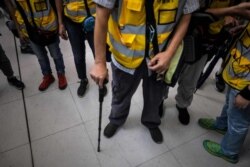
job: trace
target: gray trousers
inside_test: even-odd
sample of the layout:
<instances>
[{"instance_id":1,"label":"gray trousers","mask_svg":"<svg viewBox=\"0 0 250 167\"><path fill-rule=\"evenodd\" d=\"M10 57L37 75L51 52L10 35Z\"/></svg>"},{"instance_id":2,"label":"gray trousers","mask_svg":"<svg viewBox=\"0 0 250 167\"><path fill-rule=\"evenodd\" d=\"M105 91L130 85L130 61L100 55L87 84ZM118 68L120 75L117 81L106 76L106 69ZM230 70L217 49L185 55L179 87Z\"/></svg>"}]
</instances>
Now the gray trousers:
<instances>
[{"instance_id":1,"label":"gray trousers","mask_svg":"<svg viewBox=\"0 0 250 167\"><path fill-rule=\"evenodd\" d=\"M196 62L192 64L187 64L186 63L185 68L181 74L178 81L177 95L175 97L177 106L181 108L186 108L191 105L193 99L193 95L196 89L197 82L205 65L207 59L207 55L204 55L201 59Z\"/></svg>"},{"instance_id":2,"label":"gray trousers","mask_svg":"<svg viewBox=\"0 0 250 167\"><path fill-rule=\"evenodd\" d=\"M129 113L131 103L131 99L133 95L137 89L139 85L141 80L143 80L142 87L143 85L143 96L144 104L141 119L142 124L149 128L154 128L159 126L161 122L159 115L159 106L162 100L164 87L163 83L157 81L151 77L148 76L148 70L145 59L142 64L138 67L133 75L127 73L119 69L111 62L113 79L112 82L112 102L111 107L112 105L111 112L109 118L111 123L115 124L120 126L125 123Z\"/></svg>"},{"instance_id":3,"label":"gray trousers","mask_svg":"<svg viewBox=\"0 0 250 167\"><path fill-rule=\"evenodd\" d=\"M10 77L13 76L14 73L10 62L3 49L1 45L0 46L0 68L6 77Z\"/></svg>"}]
</instances>

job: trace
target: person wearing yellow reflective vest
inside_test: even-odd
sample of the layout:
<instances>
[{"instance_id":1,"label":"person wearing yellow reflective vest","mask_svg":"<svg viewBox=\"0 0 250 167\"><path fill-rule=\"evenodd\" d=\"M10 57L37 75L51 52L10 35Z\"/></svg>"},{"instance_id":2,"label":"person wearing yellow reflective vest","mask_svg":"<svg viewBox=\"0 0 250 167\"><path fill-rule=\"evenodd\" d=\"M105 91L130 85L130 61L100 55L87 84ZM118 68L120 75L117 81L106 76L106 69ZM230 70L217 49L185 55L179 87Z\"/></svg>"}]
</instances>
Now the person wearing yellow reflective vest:
<instances>
[{"instance_id":1,"label":"person wearing yellow reflective vest","mask_svg":"<svg viewBox=\"0 0 250 167\"><path fill-rule=\"evenodd\" d=\"M226 95L226 100L221 113L215 120L210 118L201 118L197 121L201 127L218 132L224 135L220 144L210 140L204 140L203 143L204 148L211 154L218 157L222 158L227 161L231 163L237 163L239 160L240 151L245 139L247 135L250 124L250 35L250 23L248 22L239 38L231 49L227 63L223 71L223 77L224 81L228 84L228 89ZM231 7L227 8L222 8L219 12L221 15L226 14L239 14L250 20L250 2L246 3L242 3L236 6Z\"/></svg>"},{"instance_id":2,"label":"person wearing yellow reflective vest","mask_svg":"<svg viewBox=\"0 0 250 167\"><path fill-rule=\"evenodd\" d=\"M175 97L176 103L176 108L178 112L178 119L180 123L184 125L188 125L190 121L190 116L188 108L192 103L194 94L196 90L197 83L206 64L208 60L208 53L212 51L206 48L212 48L207 46L211 46L215 43L223 26L227 26L227 24L231 24L235 22L234 21L232 16L220 17L215 14L217 13L209 12L210 8L215 10L219 8L226 7L233 4L233 0L213 0L209 1L205 0L199 0L200 4L200 8L199 13L206 13L206 12L211 14L215 17L219 19L219 21L216 21L208 25L208 30L201 31L205 34L199 34L200 35L204 35L207 37L203 37L208 41L205 41L205 48L195 42L196 46L195 47L198 51L193 54L197 53L193 62L189 62L185 63L185 66L179 78L178 83L177 93ZM194 21L198 28L193 28L195 29L190 31L197 31L197 29L200 29L204 23L200 23L200 25ZM163 103L160 108L160 114L164 113L163 108ZM195 41L198 37L194 37ZM191 36L193 32L190 32ZM221 83L224 83L223 79ZM209 33L204 33L204 31L207 32ZM192 78L192 80L189 79ZM191 23L192 25L192 20Z\"/></svg>"},{"instance_id":3,"label":"person wearing yellow reflective vest","mask_svg":"<svg viewBox=\"0 0 250 167\"><path fill-rule=\"evenodd\" d=\"M50 0L12 0L14 1L5 0L5 1L11 14L13 20L19 25L23 25L24 21L28 36L25 37L29 39L32 48L38 59L43 75L43 79L38 89L42 91L46 90L55 80L54 76L52 74L52 70L50 64L49 58L47 53L46 48L47 47L50 53L50 54L54 61L57 73L58 79L58 88L62 90L67 87L67 81L65 75L65 68L63 59L61 51L59 45L59 37L57 33L58 29L58 26L56 12L53 8ZM16 10L20 13L22 19L15 18Z\"/></svg>"},{"instance_id":4,"label":"person wearing yellow reflective vest","mask_svg":"<svg viewBox=\"0 0 250 167\"><path fill-rule=\"evenodd\" d=\"M87 40L93 54L94 54L93 32L94 22L87 23L89 25L84 25L88 19L95 19L92 17L90 17L95 15L95 11L96 5L92 0L56 0L56 4L58 13L59 31L60 37L66 40L69 39L71 46L73 52L75 65L78 76L80 80L80 86L78 87L77 94L79 97L83 97L86 91L88 85L88 81L86 73L86 51L85 40ZM67 29L67 34L66 32Z\"/></svg>"},{"instance_id":5,"label":"person wearing yellow reflective vest","mask_svg":"<svg viewBox=\"0 0 250 167\"><path fill-rule=\"evenodd\" d=\"M199 7L198 1L194 0L174 0L170 1L162 0L152 0L150 5L156 21L156 30L146 24L146 14L148 18L151 13L146 13L145 4L151 0L122 0L118 1L114 0L94 0L97 4L95 31L94 37L96 58L95 56L95 63L90 74L93 80L102 88L103 84L108 77L108 73L106 65L105 50L106 37L108 31L108 41L112 55L112 104L111 112L109 116L110 121L104 130L104 135L109 138L113 136L119 127L124 124L128 116L131 103L131 99L142 79L143 97L144 104L141 119L142 124L148 128L154 142L159 143L163 143L163 137L159 127L160 123L159 108L164 92L165 86L162 82L158 82L151 74L156 73L160 74L168 69L170 61L181 42L187 30L191 17L191 13ZM153 55L152 42L147 53L145 53L146 47L146 28L152 32L157 31L160 53ZM162 50L167 42L169 36L175 28L174 33L165 50Z\"/></svg>"}]
</instances>

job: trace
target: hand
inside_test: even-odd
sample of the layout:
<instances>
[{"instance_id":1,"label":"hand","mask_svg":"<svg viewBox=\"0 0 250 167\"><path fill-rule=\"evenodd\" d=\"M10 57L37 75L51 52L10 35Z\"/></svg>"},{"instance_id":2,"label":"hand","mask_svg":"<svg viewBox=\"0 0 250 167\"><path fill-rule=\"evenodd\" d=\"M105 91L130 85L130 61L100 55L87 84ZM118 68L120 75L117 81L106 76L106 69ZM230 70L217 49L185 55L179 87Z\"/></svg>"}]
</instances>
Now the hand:
<instances>
[{"instance_id":1,"label":"hand","mask_svg":"<svg viewBox=\"0 0 250 167\"><path fill-rule=\"evenodd\" d=\"M18 30L18 34L21 41L28 42L29 40L29 38L23 34L20 30Z\"/></svg>"},{"instance_id":2,"label":"hand","mask_svg":"<svg viewBox=\"0 0 250 167\"><path fill-rule=\"evenodd\" d=\"M235 6L236 14L241 16L247 19L250 19L250 2L243 2Z\"/></svg>"},{"instance_id":3,"label":"hand","mask_svg":"<svg viewBox=\"0 0 250 167\"><path fill-rule=\"evenodd\" d=\"M90 75L92 79L96 82L96 84L100 86L100 88L103 88L104 82L106 80L108 80L108 71L106 67L106 63L95 63L90 72Z\"/></svg>"},{"instance_id":4,"label":"hand","mask_svg":"<svg viewBox=\"0 0 250 167\"><path fill-rule=\"evenodd\" d=\"M224 26L227 27L231 27L238 26L239 25L239 21L235 18L231 16L225 16L224 19Z\"/></svg>"},{"instance_id":5,"label":"hand","mask_svg":"<svg viewBox=\"0 0 250 167\"><path fill-rule=\"evenodd\" d=\"M239 108L243 109L247 107L249 104L250 106L250 101L244 98L239 94L238 94L235 99L234 105Z\"/></svg>"},{"instance_id":6,"label":"hand","mask_svg":"<svg viewBox=\"0 0 250 167\"><path fill-rule=\"evenodd\" d=\"M241 32L245 27L247 25L240 25L236 26L232 28L231 28L228 30L231 35L234 36Z\"/></svg>"},{"instance_id":7,"label":"hand","mask_svg":"<svg viewBox=\"0 0 250 167\"><path fill-rule=\"evenodd\" d=\"M161 74L165 72L168 68L170 63L171 58L170 57L166 55L166 52L163 52L159 53L152 58L149 63L148 66L149 69L156 72L157 73Z\"/></svg>"},{"instance_id":8,"label":"hand","mask_svg":"<svg viewBox=\"0 0 250 167\"><path fill-rule=\"evenodd\" d=\"M69 39L68 38L68 34L67 36L66 30L64 26L64 24L59 24L59 31L58 29L60 37L65 40Z\"/></svg>"}]
</instances>

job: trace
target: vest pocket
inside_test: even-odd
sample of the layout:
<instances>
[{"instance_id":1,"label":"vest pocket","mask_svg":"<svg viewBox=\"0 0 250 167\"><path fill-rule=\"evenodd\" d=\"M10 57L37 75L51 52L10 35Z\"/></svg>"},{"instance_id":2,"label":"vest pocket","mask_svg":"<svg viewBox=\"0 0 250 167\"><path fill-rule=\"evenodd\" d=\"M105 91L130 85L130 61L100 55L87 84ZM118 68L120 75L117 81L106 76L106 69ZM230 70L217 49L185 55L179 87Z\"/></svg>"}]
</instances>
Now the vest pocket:
<instances>
[{"instance_id":1,"label":"vest pocket","mask_svg":"<svg viewBox=\"0 0 250 167\"><path fill-rule=\"evenodd\" d=\"M132 25L140 25L145 23L145 13L144 2L140 0L124 0L122 5L125 6L121 8L121 11L119 19L119 25L121 26L129 24Z\"/></svg>"}]
</instances>

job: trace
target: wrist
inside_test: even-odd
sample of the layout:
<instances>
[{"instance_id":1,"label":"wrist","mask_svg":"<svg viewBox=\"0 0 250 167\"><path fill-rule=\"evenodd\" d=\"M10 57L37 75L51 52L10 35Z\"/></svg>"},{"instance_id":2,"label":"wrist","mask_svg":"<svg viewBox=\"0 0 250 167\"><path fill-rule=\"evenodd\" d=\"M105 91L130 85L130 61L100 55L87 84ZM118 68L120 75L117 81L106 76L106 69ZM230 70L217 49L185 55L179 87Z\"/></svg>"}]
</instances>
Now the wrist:
<instances>
[{"instance_id":1,"label":"wrist","mask_svg":"<svg viewBox=\"0 0 250 167\"><path fill-rule=\"evenodd\" d=\"M247 86L238 93L244 98L248 100L250 100L250 88L249 90L250 86Z\"/></svg>"}]
</instances>

